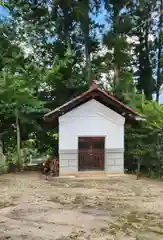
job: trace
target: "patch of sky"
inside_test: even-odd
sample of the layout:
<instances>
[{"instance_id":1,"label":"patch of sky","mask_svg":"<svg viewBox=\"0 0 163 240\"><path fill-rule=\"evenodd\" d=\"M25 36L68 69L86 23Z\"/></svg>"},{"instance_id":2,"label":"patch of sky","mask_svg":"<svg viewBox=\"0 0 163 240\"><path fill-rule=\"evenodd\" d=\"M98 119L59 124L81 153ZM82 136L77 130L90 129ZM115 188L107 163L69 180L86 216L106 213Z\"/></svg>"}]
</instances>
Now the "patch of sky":
<instances>
[{"instance_id":1,"label":"patch of sky","mask_svg":"<svg viewBox=\"0 0 163 240\"><path fill-rule=\"evenodd\" d=\"M9 16L9 11L6 7L0 6L0 17L1 19L5 18Z\"/></svg>"}]
</instances>

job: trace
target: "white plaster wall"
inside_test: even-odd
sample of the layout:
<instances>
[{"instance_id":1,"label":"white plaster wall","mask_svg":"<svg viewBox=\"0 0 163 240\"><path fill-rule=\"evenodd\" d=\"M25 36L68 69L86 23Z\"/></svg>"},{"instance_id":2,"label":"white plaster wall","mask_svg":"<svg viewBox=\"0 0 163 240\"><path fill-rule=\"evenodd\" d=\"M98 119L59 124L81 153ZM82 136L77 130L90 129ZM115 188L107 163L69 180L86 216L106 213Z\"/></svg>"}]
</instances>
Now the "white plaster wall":
<instances>
[{"instance_id":1,"label":"white plaster wall","mask_svg":"<svg viewBox=\"0 0 163 240\"><path fill-rule=\"evenodd\" d=\"M105 136L105 148L107 149L120 148L124 148L124 128L125 118L105 106L97 101L93 99L88 102L69 112L65 114L59 118L59 151L64 150L78 150L78 136Z\"/></svg>"}]
</instances>

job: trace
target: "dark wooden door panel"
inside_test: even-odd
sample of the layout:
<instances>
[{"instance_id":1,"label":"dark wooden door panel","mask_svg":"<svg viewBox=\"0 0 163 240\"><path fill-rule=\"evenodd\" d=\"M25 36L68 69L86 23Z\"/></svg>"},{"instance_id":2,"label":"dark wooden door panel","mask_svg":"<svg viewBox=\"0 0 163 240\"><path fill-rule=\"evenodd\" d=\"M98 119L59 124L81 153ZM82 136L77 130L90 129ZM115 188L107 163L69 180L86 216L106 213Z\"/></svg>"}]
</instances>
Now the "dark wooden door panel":
<instances>
[{"instance_id":1,"label":"dark wooden door panel","mask_svg":"<svg viewBox=\"0 0 163 240\"><path fill-rule=\"evenodd\" d=\"M104 152L105 138L103 137L79 137L78 149L79 155L78 153L79 164L78 162L79 167L79 171L82 170L104 170Z\"/></svg>"}]
</instances>

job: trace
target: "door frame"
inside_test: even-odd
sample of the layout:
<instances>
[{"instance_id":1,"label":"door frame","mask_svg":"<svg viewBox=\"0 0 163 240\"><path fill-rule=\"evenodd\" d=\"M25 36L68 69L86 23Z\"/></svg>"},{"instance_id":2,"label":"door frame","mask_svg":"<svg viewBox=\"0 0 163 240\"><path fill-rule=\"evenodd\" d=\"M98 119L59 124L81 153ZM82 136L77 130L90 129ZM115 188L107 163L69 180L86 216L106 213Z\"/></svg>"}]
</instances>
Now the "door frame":
<instances>
[{"instance_id":1,"label":"door frame","mask_svg":"<svg viewBox=\"0 0 163 240\"><path fill-rule=\"evenodd\" d=\"M104 140L104 147L103 151L104 155L104 166L103 170L100 169L96 171L105 171L105 156L106 142L106 135L78 135L77 139L78 143L78 172L82 172L83 171L84 173L85 170L80 170L79 167L79 138L103 138ZM89 170L88 168L88 171L92 171L94 170Z\"/></svg>"}]
</instances>

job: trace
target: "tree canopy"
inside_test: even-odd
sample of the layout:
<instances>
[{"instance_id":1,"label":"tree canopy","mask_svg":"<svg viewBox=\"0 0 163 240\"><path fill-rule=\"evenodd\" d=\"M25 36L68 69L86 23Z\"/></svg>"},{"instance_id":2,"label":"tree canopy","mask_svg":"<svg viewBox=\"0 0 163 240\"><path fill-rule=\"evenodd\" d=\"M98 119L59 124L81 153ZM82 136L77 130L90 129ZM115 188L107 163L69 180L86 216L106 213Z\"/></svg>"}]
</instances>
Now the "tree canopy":
<instances>
[{"instance_id":1,"label":"tree canopy","mask_svg":"<svg viewBox=\"0 0 163 240\"><path fill-rule=\"evenodd\" d=\"M131 134L133 143L131 147L135 146L135 138L144 143L143 153L137 155L147 156L148 149L146 140L151 128L153 133L149 138L153 141L162 127L162 106L159 100L162 89L163 77L163 0L116 1L87 0L83 1L75 0L51 0L31 0L25 1L7 0L1 3L1 11L7 11L6 16L1 16L0 21L0 110L0 137L4 147L4 154L15 150L17 138L17 150L20 156L20 150L30 138L34 139L34 147L44 152L52 149L53 139L58 129L48 132L41 120L45 112L56 107L87 89L93 79L97 79L104 89L111 92L119 99L130 106L145 114L148 120L147 127L142 123L143 134L139 135L135 126L135 137Z\"/></svg>"}]
</instances>

